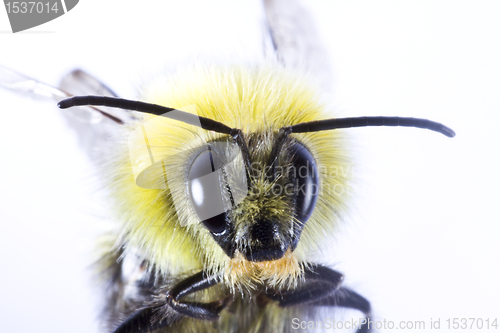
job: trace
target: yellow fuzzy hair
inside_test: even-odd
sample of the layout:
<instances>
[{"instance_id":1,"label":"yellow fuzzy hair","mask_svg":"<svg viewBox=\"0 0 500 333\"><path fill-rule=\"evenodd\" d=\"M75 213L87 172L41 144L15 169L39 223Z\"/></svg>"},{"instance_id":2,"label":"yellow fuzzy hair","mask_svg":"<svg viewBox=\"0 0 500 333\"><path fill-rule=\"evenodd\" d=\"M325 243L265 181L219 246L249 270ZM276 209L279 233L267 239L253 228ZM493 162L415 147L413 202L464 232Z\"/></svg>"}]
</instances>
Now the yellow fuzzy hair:
<instances>
[{"instance_id":1,"label":"yellow fuzzy hair","mask_svg":"<svg viewBox=\"0 0 500 333\"><path fill-rule=\"evenodd\" d=\"M298 246L293 253L289 252L280 260L262 263L254 263L237 256L231 261L199 221L187 198L186 181L192 153L209 141L225 137L224 135L158 116L155 122L148 123L147 143L154 153L157 168L156 173L158 189L147 189L137 186L133 168L143 164L151 157L137 152L131 163L128 145L142 145L129 135L142 124L135 124L129 128L121 146L112 148L116 151L106 172L114 210L121 225L120 245L132 246L161 273L174 276L202 270L212 273L221 273L227 286L253 288L259 283L277 289L292 286L301 275L303 268L311 260L308 256L325 237L333 233L346 202L349 178L345 175L350 161L342 131L327 131L291 135L306 146L316 159L321 189L314 212L304 227ZM283 69L270 66L215 66L194 66L171 74L164 82L157 81L145 86L140 100L190 112L221 122L232 128L240 128L244 134L277 132L281 127L309 121L332 118L331 113L327 113L313 85L303 78ZM174 205L173 195L184 199L184 205ZM165 176L168 181L167 186L161 184ZM145 122L154 118L147 116Z\"/></svg>"}]
</instances>

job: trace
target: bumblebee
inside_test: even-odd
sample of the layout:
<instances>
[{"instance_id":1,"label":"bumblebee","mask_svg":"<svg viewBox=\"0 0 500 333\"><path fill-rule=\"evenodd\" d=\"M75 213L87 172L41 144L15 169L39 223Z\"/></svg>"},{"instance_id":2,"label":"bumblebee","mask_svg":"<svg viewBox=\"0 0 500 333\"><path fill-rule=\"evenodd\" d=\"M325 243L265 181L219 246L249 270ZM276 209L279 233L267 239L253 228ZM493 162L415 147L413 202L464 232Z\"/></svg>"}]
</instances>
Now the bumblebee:
<instances>
[{"instance_id":1,"label":"bumblebee","mask_svg":"<svg viewBox=\"0 0 500 333\"><path fill-rule=\"evenodd\" d=\"M367 332L371 309L368 300L342 284L343 274L312 260L319 244L336 232L338 224L346 213L349 199L347 191L335 191L348 187L351 179L334 171L349 166L351 159L348 143L342 129L369 126L401 126L428 129L453 138L454 132L442 124L419 118L382 117L330 118L320 92L323 58L320 45L303 20L307 15L302 12L285 11L283 1L264 1L267 18L267 40L273 51L273 58L256 65L191 65L170 74L165 82L154 82L144 86L139 102L117 98L111 90L88 74L77 70L66 76L58 90L50 90L59 101L60 108L84 107L66 112L78 117L103 117L102 131L94 129L91 120L83 127L76 122L70 123L85 137L92 137L85 146L98 162L111 210L117 221L117 229L100 243L99 276L104 283L106 296L105 321L109 332L291 332L292 318L314 318L315 309L321 306L349 308L361 312L366 320L356 328L358 332Z\"/></svg>"}]
</instances>

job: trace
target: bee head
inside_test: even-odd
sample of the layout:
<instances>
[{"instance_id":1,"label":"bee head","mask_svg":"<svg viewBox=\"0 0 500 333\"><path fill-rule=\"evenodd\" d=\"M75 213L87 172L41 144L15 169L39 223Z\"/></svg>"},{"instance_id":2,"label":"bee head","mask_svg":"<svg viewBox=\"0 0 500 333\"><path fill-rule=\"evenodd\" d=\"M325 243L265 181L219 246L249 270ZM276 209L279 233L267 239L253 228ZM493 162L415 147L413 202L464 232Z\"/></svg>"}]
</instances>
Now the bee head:
<instances>
[{"instance_id":1,"label":"bee head","mask_svg":"<svg viewBox=\"0 0 500 333\"><path fill-rule=\"evenodd\" d=\"M113 162L108 179L114 191L113 203L124 225L123 238L167 271L203 268L211 273L225 272L225 280L236 283L249 280L240 277L251 277L257 280L274 279L274 284L287 283L300 275L302 265L307 264L305 252L315 247L324 236L332 232L346 204L348 177L345 170L348 152L342 145L342 135L335 134L339 129L372 126L401 126L428 129L451 137L456 134L448 127L426 119L394 117L363 117L322 119L322 109L306 86L277 75L268 75L266 71L255 74L244 72L239 77L232 69L222 82L208 80L220 77L207 73L200 82L205 86L222 88L206 90L195 89L184 95L174 90L161 102L173 101L173 105L190 105L194 98L202 115L153 104L100 96L77 96L59 102L61 108L88 105L121 108L169 118L168 122L159 121L157 125L142 122L132 130L128 141L137 152L129 148L130 157L120 153ZM170 119L181 125L171 127ZM239 129L231 126L245 128L245 134ZM264 123L261 118L266 109ZM239 109L240 105L252 107ZM140 166L136 175L135 165ZM191 87L197 82L183 86Z\"/></svg>"},{"instance_id":2,"label":"bee head","mask_svg":"<svg viewBox=\"0 0 500 333\"><path fill-rule=\"evenodd\" d=\"M191 203L199 218L219 245L230 258L241 254L246 260L256 262L277 260L283 257L287 251L294 251L298 244L303 227L313 212L317 198L319 182L315 159L304 145L283 133L263 132L247 135L244 139L241 133L235 140L238 144L222 141L211 143L193 158L189 173L188 189Z\"/></svg>"}]
</instances>

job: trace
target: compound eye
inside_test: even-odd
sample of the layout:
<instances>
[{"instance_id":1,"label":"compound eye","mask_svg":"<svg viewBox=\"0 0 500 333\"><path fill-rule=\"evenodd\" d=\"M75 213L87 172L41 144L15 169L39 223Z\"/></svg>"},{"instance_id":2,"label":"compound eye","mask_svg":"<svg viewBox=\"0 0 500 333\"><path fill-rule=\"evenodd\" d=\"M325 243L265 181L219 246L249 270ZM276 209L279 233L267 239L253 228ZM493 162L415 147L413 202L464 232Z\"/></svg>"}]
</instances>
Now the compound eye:
<instances>
[{"instance_id":1,"label":"compound eye","mask_svg":"<svg viewBox=\"0 0 500 333\"><path fill-rule=\"evenodd\" d=\"M319 190L319 183L317 167L315 160L309 150L299 143L295 143L291 148L292 158L292 164L295 169L294 173L295 179L297 185L296 190L296 218L304 224L310 217L315 207Z\"/></svg>"},{"instance_id":2,"label":"compound eye","mask_svg":"<svg viewBox=\"0 0 500 333\"><path fill-rule=\"evenodd\" d=\"M225 231L226 227L226 214L225 212L215 216L207 219L202 221L202 222L208 230L212 232L212 233L219 234Z\"/></svg>"},{"instance_id":3,"label":"compound eye","mask_svg":"<svg viewBox=\"0 0 500 333\"><path fill-rule=\"evenodd\" d=\"M223 187L224 179L221 167L222 165L219 156L209 148L198 155L194 160L189 171L188 178L188 190L191 203L200 219L207 229L214 233L220 233L225 230L226 222L226 207L227 198L224 197Z\"/></svg>"}]
</instances>

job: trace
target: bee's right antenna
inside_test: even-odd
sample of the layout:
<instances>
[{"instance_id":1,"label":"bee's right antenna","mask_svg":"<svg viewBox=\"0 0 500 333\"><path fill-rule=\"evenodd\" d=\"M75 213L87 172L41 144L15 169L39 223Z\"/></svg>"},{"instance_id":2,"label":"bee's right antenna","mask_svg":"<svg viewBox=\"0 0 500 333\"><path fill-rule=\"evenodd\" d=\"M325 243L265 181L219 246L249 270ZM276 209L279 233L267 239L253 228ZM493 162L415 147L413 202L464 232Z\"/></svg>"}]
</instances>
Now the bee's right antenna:
<instances>
[{"instance_id":1,"label":"bee's right antenna","mask_svg":"<svg viewBox=\"0 0 500 333\"><path fill-rule=\"evenodd\" d=\"M298 133L313 132L343 128L380 126L395 126L412 127L431 130L442 134L448 137L454 137L455 133L453 130L442 124L432 121L426 119L405 117L381 117L362 117L336 118L316 121L306 122L282 128L282 131L290 133Z\"/></svg>"}]
</instances>

